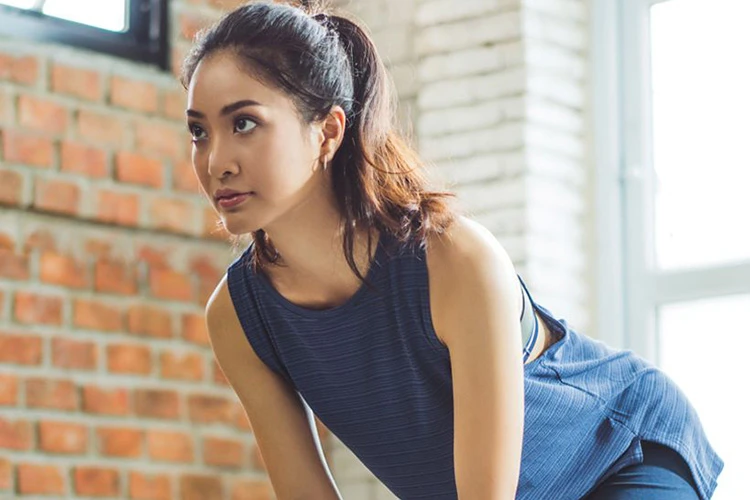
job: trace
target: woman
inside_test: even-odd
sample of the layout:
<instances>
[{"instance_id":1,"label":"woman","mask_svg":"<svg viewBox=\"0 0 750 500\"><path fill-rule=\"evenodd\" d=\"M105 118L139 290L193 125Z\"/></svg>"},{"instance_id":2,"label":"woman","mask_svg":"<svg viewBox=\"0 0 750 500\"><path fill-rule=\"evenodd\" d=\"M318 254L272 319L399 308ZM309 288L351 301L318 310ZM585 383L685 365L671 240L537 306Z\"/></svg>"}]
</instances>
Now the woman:
<instances>
[{"instance_id":1,"label":"woman","mask_svg":"<svg viewBox=\"0 0 750 500\"><path fill-rule=\"evenodd\" d=\"M531 298L503 248L486 229L450 210L447 193L427 191L417 156L398 137L392 123L392 97L385 69L370 39L357 25L343 18L272 3L256 3L237 8L201 36L184 63L183 83L188 90L188 126L194 143L192 160L202 187L230 234L252 234L253 242L229 268L207 305L207 322L215 355L250 419L277 498L338 499L338 494L312 431L310 408L399 499L447 499L710 498L723 464L707 442L694 410L667 376L630 353L615 351L574 331Z\"/></svg>"}]
</instances>

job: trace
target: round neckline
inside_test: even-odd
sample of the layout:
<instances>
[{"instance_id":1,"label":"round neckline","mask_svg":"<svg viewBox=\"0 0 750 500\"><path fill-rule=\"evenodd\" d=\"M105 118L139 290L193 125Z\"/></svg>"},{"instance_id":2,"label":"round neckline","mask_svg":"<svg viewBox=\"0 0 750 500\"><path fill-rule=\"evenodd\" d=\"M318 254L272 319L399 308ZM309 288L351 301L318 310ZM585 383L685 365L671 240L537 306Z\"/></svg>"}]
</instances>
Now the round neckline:
<instances>
[{"instance_id":1,"label":"round neckline","mask_svg":"<svg viewBox=\"0 0 750 500\"><path fill-rule=\"evenodd\" d=\"M369 286L365 283L361 283L359 287L346 301L336 306L323 309L313 309L299 305L289 300L285 297L275 288L266 275L261 272L256 273L252 272L253 276L256 277L261 286L264 290L277 304L298 315L310 318L321 318L339 315L345 312L356 305L364 294L367 293ZM373 285L380 268L384 267L386 254L385 247L385 233L381 231L377 241L374 256L369 265L365 277L367 282Z\"/></svg>"}]
</instances>

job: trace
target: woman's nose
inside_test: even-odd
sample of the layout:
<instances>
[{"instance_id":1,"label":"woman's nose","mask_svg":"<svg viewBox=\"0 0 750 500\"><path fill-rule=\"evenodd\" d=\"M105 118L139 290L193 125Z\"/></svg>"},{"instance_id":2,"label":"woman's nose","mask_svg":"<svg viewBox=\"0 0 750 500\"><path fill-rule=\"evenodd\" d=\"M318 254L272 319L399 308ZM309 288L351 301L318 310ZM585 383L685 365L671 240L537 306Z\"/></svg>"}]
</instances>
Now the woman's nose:
<instances>
[{"instance_id":1,"label":"woman's nose","mask_svg":"<svg viewBox=\"0 0 750 500\"><path fill-rule=\"evenodd\" d=\"M239 173L239 165L230 150L213 147L209 155L208 168L209 174L213 177L222 178Z\"/></svg>"}]
</instances>

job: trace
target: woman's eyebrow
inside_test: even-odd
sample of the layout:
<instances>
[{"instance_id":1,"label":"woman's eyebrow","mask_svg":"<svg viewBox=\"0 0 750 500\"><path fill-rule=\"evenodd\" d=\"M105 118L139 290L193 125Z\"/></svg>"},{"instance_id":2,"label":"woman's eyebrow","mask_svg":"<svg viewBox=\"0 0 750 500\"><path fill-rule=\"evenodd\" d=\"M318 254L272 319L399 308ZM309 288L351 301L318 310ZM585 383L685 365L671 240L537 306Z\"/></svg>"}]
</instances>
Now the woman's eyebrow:
<instances>
[{"instance_id":1,"label":"woman's eyebrow","mask_svg":"<svg viewBox=\"0 0 750 500\"><path fill-rule=\"evenodd\" d=\"M228 115L232 113L237 110L247 106L262 106L264 105L254 100L240 100L225 106L221 109L220 114L222 116ZM188 109L186 112L187 116L197 118L205 118L205 114L201 112L192 109Z\"/></svg>"}]
</instances>

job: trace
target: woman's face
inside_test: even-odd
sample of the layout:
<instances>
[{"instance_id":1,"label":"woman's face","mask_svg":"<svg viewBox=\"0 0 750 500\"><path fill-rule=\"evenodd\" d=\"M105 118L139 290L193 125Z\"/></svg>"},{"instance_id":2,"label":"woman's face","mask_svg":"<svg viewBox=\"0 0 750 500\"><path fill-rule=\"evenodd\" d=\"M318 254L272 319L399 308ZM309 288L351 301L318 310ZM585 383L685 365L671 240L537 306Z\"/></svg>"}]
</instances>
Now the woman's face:
<instances>
[{"instance_id":1,"label":"woman's face","mask_svg":"<svg viewBox=\"0 0 750 500\"><path fill-rule=\"evenodd\" d=\"M235 55L228 52L220 52L203 59L198 65L188 86L188 126L193 140L192 161L203 191L219 214L227 230L233 234L241 234L265 228L303 201L325 181L325 176L320 174L320 128L303 123L292 101L279 90L266 86L243 69Z\"/></svg>"}]
</instances>

